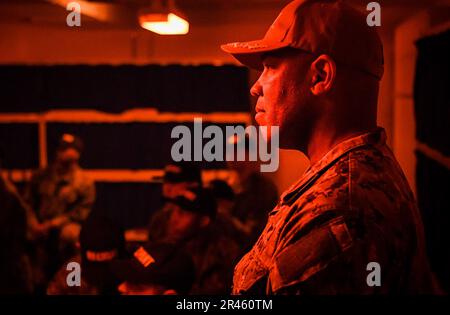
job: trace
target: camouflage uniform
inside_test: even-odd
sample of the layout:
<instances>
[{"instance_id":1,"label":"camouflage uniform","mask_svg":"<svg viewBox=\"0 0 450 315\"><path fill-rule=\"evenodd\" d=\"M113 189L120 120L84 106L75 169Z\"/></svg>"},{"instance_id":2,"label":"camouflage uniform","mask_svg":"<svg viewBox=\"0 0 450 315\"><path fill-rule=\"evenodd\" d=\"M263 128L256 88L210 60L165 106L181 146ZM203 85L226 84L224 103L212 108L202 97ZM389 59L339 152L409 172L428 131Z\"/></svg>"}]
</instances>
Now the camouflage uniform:
<instances>
[{"instance_id":1,"label":"camouflage uniform","mask_svg":"<svg viewBox=\"0 0 450 315\"><path fill-rule=\"evenodd\" d=\"M189 253L194 263L196 271L196 277L191 290L189 294L199 295L230 294L230 287L232 283L233 267L242 255L242 248L241 243L243 238L238 230L225 218L218 215L214 221L207 227L184 239L177 241L177 245L188 253ZM174 242L166 236L167 225L173 205L169 202L152 217L149 233L149 242Z\"/></svg>"},{"instance_id":2,"label":"camouflage uniform","mask_svg":"<svg viewBox=\"0 0 450 315\"><path fill-rule=\"evenodd\" d=\"M50 230L48 236L44 239L36 239L30 255L33 263L33 274L34 280L37 290L44 290L47 282L63 261L73 255L75 250L75 243L77 242L82 221L86 219L93 205L95 198L95 188L94 184L83 172L78 166L71 172L64 176L58 175L53 166L51 166L45 169L37 171L33 176L27 189L26 198L31 208L34 213L29 212L29 221L32 222L34 215L40 223L57 218L65 221L63 226L57 229Z\"/></svg>"},{"instance_id":3,"label":"camouflage uniform","mask_svg":"<svg viewBox=\"0 0 450 315\"><path fill-rule=\"evenodd\" d=\"M93 183L83 172L78 166L75 170L64 177L57 174L53 167L49 167L39 171L32 177L27 195L27 200L41 222L62 215L67 216L70 221L80 223L88 216L95 199L95 187Z\"/></svg>"},{"instance_id":4,"label":"camouflage uniform","mask_svg":"<svg viewBox=\"0 0 450 315\"><path fill-rule=\"evenodd\" d=\"M173 204L169 202L167 202L163 205L164 206L151 215L148 231L149 237L149 241L156 242L161 240L165 238L166 231L166 227L172 210Z\"/></svg>"},{"instance_id":5,"label":"camouflage uniform","mask_svg":"<svg viewBox=\"0 0 450 315\"><path fill-rule=\"evenodd\" d=\"M238 261L241 256L241 247L235 236L238 232L229 235L230 227L226 222L217 220L204 230L199 232L193 237L185 242L182 246L186 252L190 253L196 269L196 277L191 290L189 294L198 295L218 295L229 294L233 276L233 267Z\"/></svg>"},{"instance_id":6,"label":"camouflage uniform","mask_svg":"<svg viewBox=\"0 0 450 315\"><path fill-rule=\"evenodd\" d=\"M433 284L425 255L423 230L415 200L401 169L387 145L384 129L380 128L373 132L360 135L340 143L307 170L302 178L282 195L278 204L270 214L268 223L259 239L250 252L246 254L235 268L233 294L346 294L433 293ZM369 262L378 262L381 268L381 286L368 286L366 279L369 273L366 269Z\"/></svg>"}]
</instances>

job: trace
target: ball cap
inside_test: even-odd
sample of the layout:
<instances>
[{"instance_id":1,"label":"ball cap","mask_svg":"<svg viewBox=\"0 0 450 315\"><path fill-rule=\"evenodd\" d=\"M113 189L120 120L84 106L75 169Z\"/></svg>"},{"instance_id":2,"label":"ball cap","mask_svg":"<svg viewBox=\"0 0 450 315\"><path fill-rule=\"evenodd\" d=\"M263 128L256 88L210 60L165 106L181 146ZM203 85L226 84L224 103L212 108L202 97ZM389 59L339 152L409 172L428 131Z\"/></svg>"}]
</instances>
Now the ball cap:
<instances>
[{"instance_id":1,"label":"ball cap","mask_svg":"<svg viewBox=\"0 0 450 315\"><path fill-rule=\"evenodd\" d=\"M201 169L196 165L192 163L186 162L175 162L166 166L164 172L164 177L163 179L165 182L174 183L188 182L197 183L200 187L202 183L201 174Z\"/></svg>"},{"instance_id":2,"label":"ball cap","mask_svg":"<svg viewBox=\"0 0 450 315\"><path fill-rule=\"evenodd\" d=\"M177 205L184 210L187 211L210 217L212 219L216 218L217 210L217 203L211 190L204 188L198 187L196 188L191 188L184 190L171 201L173 203Z\"/></svg>"},{"instance_id":3,"label":"ball cap","mask_svg":"<svg viewBox=\"0 0 450 315\"><path fill-rule=\"evenodd\" d=\"M366 16L341 0L296 0L289 3L280 13L267 32L263 39L254 41L229 43L221 46L222 50L231 54L241 63L251 68L262 71L262 54L287 47L298 49L318 55L327 54L337 62L360 70L373 76L380 80L384 71L383 48L382 43L374 27L368 26Z\"/></svg>"},{"instance_id":4,"label":"ball cap","mask_svg":"<svg viewBox=\"0 0 450 315\"><path fill-rule=\"evenodd\" d=\"M81 251L83 275L89 283L102 287L115 284L116 278L110 271L108 266L113 261L122 257L125 253L125 245L124 229L118 224L100 213L92 211L82 226L79 238Z\"/></svg>"},{"instance_id":5,"label":"ball cap","mask_svg":"<svg viewBox=\"0 0 450 315\"><path fill-rule=\"evenodd\" d=\"M58 145L57 149L63 151L67 149L72 148L81 153L83 150L84 145L82 139L77 136L73 134L67 133L65 133L60 136Z\"/></svg>"}]
</instances>

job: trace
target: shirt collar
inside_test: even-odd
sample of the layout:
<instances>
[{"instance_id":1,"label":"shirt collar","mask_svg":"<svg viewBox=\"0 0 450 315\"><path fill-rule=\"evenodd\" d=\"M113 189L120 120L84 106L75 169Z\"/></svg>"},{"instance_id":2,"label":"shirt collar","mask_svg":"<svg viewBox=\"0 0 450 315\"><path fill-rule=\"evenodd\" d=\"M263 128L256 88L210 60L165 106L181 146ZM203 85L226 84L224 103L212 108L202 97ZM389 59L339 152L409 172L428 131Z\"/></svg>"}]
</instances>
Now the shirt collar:
<instances>
[{"instance_id":1,"label":"shirt collar","mask_svg":"<svg viewBox=\"0 0 450 315\"><path fill-rule=\"evenodd\" d=\"M386 134L384 129L379 126L376 130L358 135L343 141L336 145L317 162L309 167L299 181L298 181L285 191L281 196L281 204L290 204L297 199L298 194L302 192L306 188L310 186L308 184L312 182L331 166L337 160L348 152L360 147L369 145L376 146L384 145L386 142Z\"/></svg>"}]
</instances>

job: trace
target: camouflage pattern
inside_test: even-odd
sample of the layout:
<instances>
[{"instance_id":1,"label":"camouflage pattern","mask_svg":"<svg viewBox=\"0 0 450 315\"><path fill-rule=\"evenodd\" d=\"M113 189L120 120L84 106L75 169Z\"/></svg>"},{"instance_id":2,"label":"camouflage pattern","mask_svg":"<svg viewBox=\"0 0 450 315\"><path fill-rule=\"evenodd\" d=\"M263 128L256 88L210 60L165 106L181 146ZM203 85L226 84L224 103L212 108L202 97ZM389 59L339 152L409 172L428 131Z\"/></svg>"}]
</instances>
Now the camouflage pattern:
<instances>
[{"instance_id":1,"label":"camouflage pattern","mask_svg":"<svg viewBox=\"0 0 450 315\"><path fill-rule=\"evenodd\" d=\"M149 241L153 242L157 242L163 240L166 236L166 227L171 214L172 209L174 205L170 202L166 202L163 206L152 214L148 227L148 235Z\"/></svg>"},{"instance_id":2,"label":"camouflage pattern","mask_svg":"<svg viewBox=\"0 0 450 315\"><path fill-rule=\"evenodd\" d=\"M417 206L406 179L393 154L387 146L385 131L381 128L373 132L360 135L340 143L306 171L302 178L282 195L278 204L270 214L268 222L262 234L250 252L246 254L235 268L233 294L377 294L400 293L433 293L434 287L425 254L423 229ZM369 262L378 262L381 268L381 286L369 286L366 279L369 273L366 269Z\"/></svg>"},{"instance_id":3,"label":"camouflage pattern","mask_svg":"<svg viewBox=\"0 0 450 315\"><path fill-rule=\"evenodd\" d=\"M176 244L190 255L194 263L196 271L196 276L190 294L197 295L229 294L232 283L233 271L233 267L242 255L242 248L241 243L243 238L241 234L226 217L218 215L214 221L207 227L197 231L195 234L181 240L176 241ZM174 205L169 202L154 214L151 220L149 231L149 242L175 242L166 235L167 226L170 215Z\"/></svg>"},{"instance_id":4,"label":"camouflage pattern","mask_svg":"<svg viewBox=\"0 0 450 315\"><path fill-rule=\"evenodd\" d=\"M95 186L92 180L91 181L78 166L70 173L64 176L58 175L52 166L35 173L32 178L27 193L26 198L32 208L36 213L38 219L42 222L62 215L67 216L70 221L80 223L87 217L93 205L95 198Z\"/></svg>"},{"instance_id":5,"label":"camouflage pattern","mask_svg":"<svg viewBox=\"0 0 450 315\"><path fill-rule=\"evenodd\" d=\"M241 245L237 239L238 231L232 231L232 227L224 220L217 220L205 229L183 244L183 248L190 253L196 268L196 277L191 290L189 294L198 295L219 295L230 294L230 288L232 284L233 272L233 267L239 260L242 254Z\"/></svg>"}]
</instances>

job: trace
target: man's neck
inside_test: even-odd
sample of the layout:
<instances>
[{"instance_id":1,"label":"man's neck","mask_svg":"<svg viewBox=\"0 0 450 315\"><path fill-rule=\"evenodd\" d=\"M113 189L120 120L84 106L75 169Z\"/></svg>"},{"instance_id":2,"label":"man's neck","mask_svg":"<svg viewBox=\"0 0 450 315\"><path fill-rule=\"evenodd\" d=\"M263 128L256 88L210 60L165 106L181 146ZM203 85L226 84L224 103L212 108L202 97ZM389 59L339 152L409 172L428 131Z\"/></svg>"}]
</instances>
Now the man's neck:
<instances>
[{"instance_id":1,"label":"man's neck","mask_svg":"<svg viewBox=\"0 0 450 315\"><path fill-rule=\"evenodd\" d=\"M311 140L308 144L305 152L310 161L311 166L316 163L321 159L334 147L340 143L346 140L356 136L370 131L375 129L376 125L372 126L368 125L366 127L352 128L337 130L338 129L333 130L328 128L326 129L319 129L314 133L312 135Z\"/></svg>"}]
</instances>

